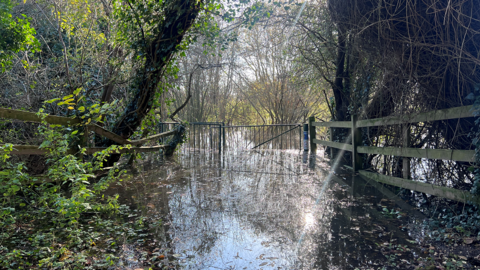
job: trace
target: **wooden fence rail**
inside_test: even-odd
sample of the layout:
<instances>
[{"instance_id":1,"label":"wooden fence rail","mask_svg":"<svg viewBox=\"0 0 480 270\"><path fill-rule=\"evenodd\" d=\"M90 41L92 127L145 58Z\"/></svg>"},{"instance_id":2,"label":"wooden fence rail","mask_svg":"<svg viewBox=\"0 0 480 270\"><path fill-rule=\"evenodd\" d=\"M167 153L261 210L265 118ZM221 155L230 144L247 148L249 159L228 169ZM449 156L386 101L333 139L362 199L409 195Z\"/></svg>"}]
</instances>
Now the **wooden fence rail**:
<instances>
[{"instance_id":1,"label":"wooden fence rail","mask_svg":"<svg viewBox=\"0 0 480 270\"><path fill-rule=\"evenodd\" d=\"M101 127L95 124L89 124L84 126L88 137L88 131L92 131L99 135L103 136L121 145L128 145L137 146L145 143L149 141L175 135L177 131L173 130L150 136L146 138L131 141ZM32 122L41 123L43 119L35 113L10 109L0 108L0 118L15 120L19 120L25 122ZM27 145L14 145L11 154L20 155L43 155L48 153L49 149L40 149L39 146ZM49 124L68 126L80 125L82 123L80 119L74 118L47 115L44 120ZM147 147L143 146L139 147L132 147L129 149L124 149L116 151L119 153L147 152L157 151L166 147L165 145L157 145L155 146ZM87 154L92 154L96 152L103 151L106 147L86 147ZM71 149L67 152L70 154L74 154L78 152L78 149Z\"/></svg>"},{"instance_id":2,"label":"wooden fence rail","mask_svg":"<svg viewBox=\"0 0 480 270\"><path fill-rule=\"evenodd\" d=\"M356 115L352 116L352 121L326 122L314 122L313 118L309 118L311 150L316 149L317 144L352 152L352 168L354 172L358 172L362 176L376 181L433 195L468 203L480 204L480 197L474 196L466 191L459 190L408 180L410 177L410 163L409 158L439 159L466 162L474 162L475 150L437 149L428 149L410 148L410 129L405 124L412 123L444 120L473 117L473 106L459 107L409 115L361 120L357 120ZM361 136L362 128L376 126L385 126L388 125L403 125L403 147L381 147L363 146ZM403 162L403 178L388 176L362 170L363 162L361 154L375 154L404 157ZM343 128L347 128L351 129L350 143L342 143L330 141L319 140L315 138L315 127Z\"/></svg>"},{"instance_id":3,"label":"wooden fence rail","mask_svg":"<svg viewBox=\"0 0 480 270\"><path fill-rule=\"evenodd\" d=\"M47 148L39 148L39 146L31 145L13 145L13 149L11 152L12 155L43 155L48 154L50 150ZM151 152L157 151L166 147L165 145L155 145L157 146L145 147L134 147L121 149L114 152L118 154L123 153ZM91 154L105 150L108 147L86 147L86 153ZM69 149L66 154L74 154L79 151L76 149Z\"/></svg>"}]
</instances>

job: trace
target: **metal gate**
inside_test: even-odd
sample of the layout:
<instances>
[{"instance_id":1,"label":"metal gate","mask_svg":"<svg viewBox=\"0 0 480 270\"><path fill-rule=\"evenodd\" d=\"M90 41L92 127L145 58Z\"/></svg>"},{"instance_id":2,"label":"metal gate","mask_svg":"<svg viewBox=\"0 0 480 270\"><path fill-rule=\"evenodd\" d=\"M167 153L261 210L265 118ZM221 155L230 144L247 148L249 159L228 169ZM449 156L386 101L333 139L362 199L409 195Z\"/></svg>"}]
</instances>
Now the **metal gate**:
<instances>
[{"instance_id":1,"label":"metal gate","mask_svg":"<svg viewBox=\"0 0 480 270\"><path fill-rule=\"evenodd\" d=\"M303 134L301 124L287 124L265 125L248 125L226 126L221 122L193 122L189 124L187 139L184 145L184 149L210 151L217 151L239 149L302 149L302 140Z\"/></svg>"}]
</instances>

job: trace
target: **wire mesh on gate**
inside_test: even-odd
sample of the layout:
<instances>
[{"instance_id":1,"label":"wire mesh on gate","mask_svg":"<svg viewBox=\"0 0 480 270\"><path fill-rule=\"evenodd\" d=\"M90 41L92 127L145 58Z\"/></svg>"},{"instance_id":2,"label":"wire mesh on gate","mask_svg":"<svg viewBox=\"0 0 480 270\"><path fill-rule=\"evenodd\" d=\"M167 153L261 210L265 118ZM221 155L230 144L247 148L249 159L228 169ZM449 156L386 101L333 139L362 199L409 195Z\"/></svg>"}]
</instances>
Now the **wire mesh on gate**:
<instances>
[{"instance_id":1,"label":"wire mesh on gate","mask_svg":"<svg viewBox=\"0 0 480 270\"><path fill-rule=\"evenodd\" d=\"M258 125L249 125L227 126L217 122L197 122L195 123L190 123L187 143L186 147L190 149L201 150L209 150L207 151L217 150L221 152L222 149L228 150L251 149L302 149L302 134L301 126L297 124Z\"/></svg>"},{"instance_id":2,"label":"wire mesh on gate","mask_svg":"<svg viewBox=\"0 0 480 270\"><path fill-rule=\"evenodd\" d=\"M230 126L225 126L226 134L226 149L233 149L237 148L244 149L301 149L302 141L302 131L299 124L277 124L275 125L252 125Z\"/></svg>"},{"instance_id":3,"label":"wire mesh on gate","mask_svg":"<svg viewBox=\"0 0 480 270\"><path fill-rule=\"evenodd\" d=\"M222 127L224 124L220 122L193 122L189 124L189 131L187 137L188 138L185 144L185 149L191 149L207 151L216 151L221 152L223 144L222 137L223 139L223 131Z\"/></svg>"},{"instance_id":4,"label":"wire mesh on gate","mask_svg":"<svg viewBox=\"0 0 480 270\"><path fill-rule=\"evenodd\" d=\"M302 144L303 134L301 124L285 124L263 125L248 125L226 126L221 122L192 122L188 124L187 139L182 149L187 150L218 151L227 150L258 149L302 149ZM174 128L176 123L161 123L159 127L159 132L165 132ZM165 143L162 139L159 143Z\"/></svg>"}]
</instances>

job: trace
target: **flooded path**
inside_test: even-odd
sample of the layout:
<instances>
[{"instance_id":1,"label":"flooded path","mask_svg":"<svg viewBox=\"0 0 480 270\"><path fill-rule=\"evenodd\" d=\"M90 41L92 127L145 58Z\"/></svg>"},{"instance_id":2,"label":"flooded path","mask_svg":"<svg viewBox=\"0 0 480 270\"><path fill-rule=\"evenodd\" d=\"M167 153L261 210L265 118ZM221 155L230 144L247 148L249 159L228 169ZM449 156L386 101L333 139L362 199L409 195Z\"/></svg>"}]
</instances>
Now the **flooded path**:
<instances>
[{"instance_id":1,"label":"flooded path","mask_svg":"<svg viewBox=\"0 0 480 270\"><path fill-rule=\"evenodd\" d=\"M158 232L158 239L150 240L150 244L159 246L153 251L167 251L175 256L166 256L165 260L176 260L182 269L377 269L408 268L410 262L420 253L415 244L415 233L409 229L412 225L421 222L422 216L401 201L390 191L375 183L369 183L360 178L340 174L328 180L330 165L318 157L309 157L301 151L262 150L258 151L226 152L220 159L218 153L186 151L163 163L153 162L145 164L145 171L111 190L112 193L118 193L124 202L138 209L144 216L155 215L162 217L166 232Z\"/></svg>"}]
</instances>

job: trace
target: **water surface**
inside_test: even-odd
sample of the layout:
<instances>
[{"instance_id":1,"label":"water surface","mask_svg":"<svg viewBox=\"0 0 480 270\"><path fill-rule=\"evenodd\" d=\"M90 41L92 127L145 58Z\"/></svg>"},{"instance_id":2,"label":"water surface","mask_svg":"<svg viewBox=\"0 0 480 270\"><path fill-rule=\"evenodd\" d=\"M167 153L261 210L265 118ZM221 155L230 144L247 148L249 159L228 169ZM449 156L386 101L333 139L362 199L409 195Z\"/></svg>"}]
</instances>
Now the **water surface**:
<instances>
[{"instance_id":1,"label":"water surface","mask_svg":"<svg viewBox=\"0 0 480 270\"><path fill-rule=\"evenodd\" d=\"M407 263L417 251L413 245L413 235L409 229L414 222L418 222L414 215L399 207L402 203L391 191L347 174L335 176L327 181L330 168L329 163L321 158L308 156L302 151L294 150L227 151L220 156L217 152L183 151L169 161L145 163L145 171L113 190L121 195L125 202L143 211L143 215L161 215L167 232L160 232L153 244L169 249L174 258L166 256L165 260L174 259L185 269L377 269L383 267L392 267L399 262ZM400 214L385 214L384 208Z\"/></svg>"}]
</instances>

